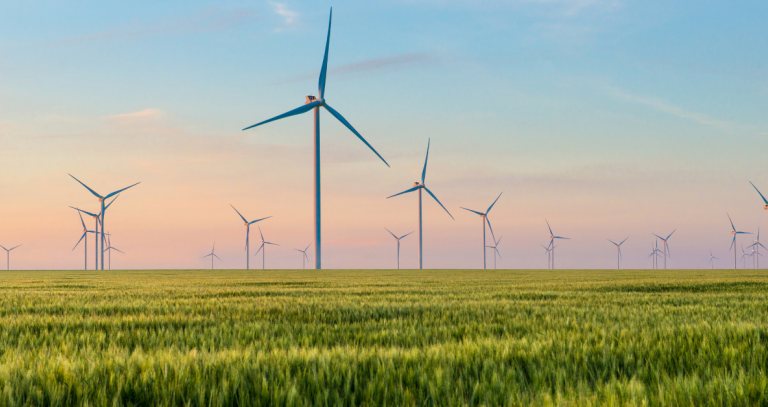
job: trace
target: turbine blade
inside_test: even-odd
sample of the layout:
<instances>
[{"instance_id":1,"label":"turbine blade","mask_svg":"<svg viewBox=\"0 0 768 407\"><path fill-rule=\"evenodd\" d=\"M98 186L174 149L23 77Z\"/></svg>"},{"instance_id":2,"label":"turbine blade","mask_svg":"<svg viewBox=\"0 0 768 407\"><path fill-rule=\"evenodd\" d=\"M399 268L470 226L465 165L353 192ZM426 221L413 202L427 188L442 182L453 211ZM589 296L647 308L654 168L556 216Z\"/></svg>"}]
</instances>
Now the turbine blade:
<instances>
[{"instance_id":1,"label":"turbine blade","mask_svg":"<svg viewBox=\"0 0 768 407\"><path fill-rule=\"evenodd\" d=\"M257 251L254 255L258 254L262 249L264 247L264 243L262 243Z\"/></svg>"},{"instance_id":2,"label":"turbine blade","mask_svg":"<svg viewBox=\"0 0 768 407\"><path fill-rule=\"evenodd\" d=\"M231 204L230 205L237 213L245 223L248 223L248 221L244 218L242 214L240 214L238 210Z\"/></svg>"},{"instance_id":3,"label":"turbine blade","mask_svg":"<svg viewBox=\"0 0 768 407\"><path fill-rule=\"evenodd\" d=\"M485 220L488 225L493 239L495 243L496 241L495 236L490 222L488 217L486 215Z\"/></svg>"},{"instance_id":4,"label":"turbine blade","mask_svg":"<svg viewBox=\"0 0 768 407\"><path fill-rule=\"evenodd\" d=\"M761 243L758 242L759 246L763 247L764 249L765 247L767 251L768 249L768 248L767 248Z\"/></svg>"},{"instance_id":5,"label":"turbine blade","mask_svg":"<svg viewBox=\"0 0 768 407\"><path fill-rule=\"evenodd\" d=\"M74 209L78 211L86 214L93 217L96 217L99 216L92 213L85 211L75 207L70 206L70 208Z\"/></svg>"},{"instance_id":6,"label":"turbine blade","mask_svg":"<svg viewBox=\"0 0 768 407\"><path fill-rule=\"evenodd\" d=\"M76 249L79 244L85 237L87 233L88 232L85 232L78 241L77 244L73 247L72 251L74 251Z\"/></svg>"},{"instance_id":7,"label":"turbine blade","mask_svg":"<svg viewBox=\"0 0 768 407\"><path fill-rule=\"evenodd\" d=\"M425 182L425 178L427 166L429 150L431 139L432 138L428 139L428 146L425 158L425 161L421 179L422 179L422 184L426 183Z\"/></svg>"},{"instance_id":8,"label":"turbine blade","mask_svg":"<svg viewBox=\"0 0 768 407\"><path fill-rule=\"evenodd\" d=\"M23 245L20 245L22 244L18 245L8 250L11 251Z\"/></svg>"},{"instance_id":9,"label":"turbine blade","mask_svg":"<svg viewBox=\"0 0 768 407\"><path fill-rule=\"evenodd\" d=\"M608 241L617 246L618 246L618 244L609 239L607 239Z\"/></svg>"},{"instance_id":10,"label":"turbine blade","mask_svg":"<svg viewBox=\"0 0 768 407\"><path fill-rule=\"evenodd\" d=\"M259 226L259 231L261 238L262 242L264 242L264 238L261 230Z\"/></svg>"},{"instance_id":11,"label":"turbine blade","mask_svg":"<svg viewBox=\"0 0 768 407\"><path fill-rule=\"evenodd\" d=\"M306 253L307 252L303 252L305 260L306 259L309 263L309 259Z\"/></svg>"},{"instance_id":12,"label":"turbine blade","mask_svg":"<svg viewBox=\"0 0 768 407\"><path fill-rule=\"evenodd\" d=\"M664 240L665 239L660 236L652 233L652 235L653 235L660 239Z\"/></svg>"},{"instance_id":13,"label":"turbine blade","mask_svg":"<svg viewBox=\"0 0 768 407\"><path fill-rule=\"evenodd\" d=\"M329 46L331 30L332 12L332 7L331 9L329 19L329 23L325 51L319 79L318 90L318 95L320 99L324 99L325 95L325 90L327 70L327 66L329 50Z\"/></svg>"},{"instance_id":14,"label":"turbine blade","mask_svg":"<svg viewBox=\"0 0 768 407\"><path fill-rule=\"evenodd\" d=\"M269 216L267 217L255 220L249 223L249 224L253 224L260 221L273 217L274 216Z\"/></svg>"},{"instance_id":15,"label":"turbine blade","mask_svg":"<svg viewBox=\"0 0 768 407\"><path fill-rule=\"evenodd\" d=\"M207 255L201 257L204 258L212 256L214 254L211 254Z\"/></svg>"},{"instance_id":16,"label":"turbine blade","mask_svg":"<svg viewBox=\"0 0 768 407\"><path fill-rule=\"evenodd\" d=\"M309 249L308 248L311 246L311 242L304 251L307 252L305 251Z\"/></svg>"},{"instance_id":17,"label":"turbine blade","mask_svg":"<svg viewBox=\"0 0 768 407\"><path fill-rule=\"evenodd\" d=\"M244 128L243 131L265 124L274 121L284 118L296 115L305 113L322 104L320 101L314 101L316 102L309 103L285 113L274 117L270 119L263 121L248 127Z\"/></svg>"},{"instance_id":18,"label":"turbine blade","mask_svg":"<svg viewBox=\"0 0 768 407\"><path fill-rule=\"evenodd\" d=\"M486 212L487 215L498 200L503 193L503 192L499 194L499 195L489 207Z\"/></svg>"},{"instance_id":19,"label":"turbine blade","mask_svg":"<svg viewBox=\"0 0 768 407\"><path fill-rule=\"evenodd\" d=\"M467 208L461 207L459 208L464 209L468 211L472 212L481 216L484 216L485 214L480 212L469 209Z\"/></svg>"},{"instance_id":20,"label":"turbine blade","mask_svg":"<svg viewBox=\"0 0 768 407\"><path fill-rule=\"evenodd\" d=\"M667 240L675 233L676 229L674 230L673 231L673 232L669 234L665 240L665 241Z\"/></svg>"},{"instance_id":21,"label":"turbine blade","mask_svg":"<svg viewBox=\"0 0 768 407\"><path fill-rule=\"evenodd\" d=\"M498 240L498 241L495 242L496 246L498 246L498 245L501 241L503 237L502 235Z\"/></svg>"},{"instance_id":22,"label":"turbine blade","mask_svg":"<svg viewBox=\"0 0 768 407\"><path fill-rule=\"evenodd\" d=\"M404 235L399 238L400 239L402 239L407 236L415 232L409 232L409 233Z\"/></svg>"},{"instance_id":23,"label":"turbine blade","mask_svg":"<svg viewBox=\"0 0 768 407\"><path fill-rule=\"evenodd\" d=\"M430 196L432 196L435 200L449 215L453 220L455 220L451 214L450 213L436 197L425 185L424 188L427 192L428 192Z\"/></svg>"},{"instance_id":24,"label":"turbine blade","mask_svg":"<svg viewBox=\"0 0 768 407\"><path fill-rule=\"evenodd\" d=\"M620 243L619 242L619 246L625 242L625 241L629 239L627 238L625 239Z\"/></svg>"},{"instance_id":25,"label":"turbine blade","mask_svg":"<svg viewBox=\"0 0 768 407\"><path fill-rule=\"evenodd\" d=\"M398 237L393 233L386 228L384 229L386 230L396 239L398 239Z\"/></svg>"},{"instance_id":26,"label":"turbine blade","mask_svg":"<svg viewBox=\"0 0 768 407\"><path fill-rule=\"evenodd\" d=\"M494 248L496 252L499 256L501 258L503 258L500 253L498 249L499 248L494 247Z\"/></svg>"},{"instance_id":27,"label":"turbine blade","mask_svg":"<svg viewBox=\"0 0 768 407\"><path fill-rule=\"evenodd\" d=\"M750 183L760 195L763 200L764 200L766 206L767 204L768 206L768 199L766 199L763 195L751 181L750 182Z\"/></svg>"},{"instance_id":28,"label":"turbine blade","mask_svg":"<svg viewBox=\"0 0 768 407\"><path fill-rule=\"evenodd\" d=\"M213 254L213 256L217 259L221 260L217 255Z\"/></svg>"},{"instance_id":29,"label":"turbine blade","mask_svg":"<svg viewBox=\"0 0 768 407\"><path fill-rule=\"evenodd\" d=\"M119 197L119 193L114 199L111 200L109 204L105 206L105 210L109 208L114 201Z\"/></svg>"},{"instance_id":30,"label":"turbine blade","mask_svg":"<svg viewBox=\"0 0 768 407\"><path fill-rule=\"evenodd\" d=\"M729 252L734 248L736 236L734 235L733 237L731 246L729 248Z\"/></svg>"},{"instance_id":31,"label":"turbine blade","mask_svg":"<svg viewBox=\"0 0 768 407\"><path fill-rule=\"evenodd\" d=\"M78 214L80 218L81 222L81 223L83 227L84 230L87 230L87 227L86 227L81 215L79 211Z\"/></svg>"},{"instance_id":32,"label":"turbine blade","mask_svg":"<svg viewBox=\"0 0 768 407\"><path fill-rule=\"evenodd\" d=\"M548 221L546 218L545 221L547 224L550 234L550 236L553 236L554 235L549 224L548 225Z\"/></svg>"},{"instance_id":33,"label":"turbine blade","mask_svg":"<svg viewBox=\"0 0 768 407\"><path fill-rule=\"evenodd\" d=\"M327 110L343 124L351 131L367 146L389 167L389 165L377 151L361 136L343 116L332 108L331 106L326 103L324 106Z\"/></svg>"},{"instance_id":34,"label":"turbine blade","mask_svg":"<svg viewBox=\"0 0 768 407\"><path fill-rule=\"evenodd\" d=\"M265 244L274 245L280 246L280 245L275 243L269 242L264 242Z\"/></svg>"},{"instance_id":35,"label":"turbine blade","mask_svg":"<svg viewBox=\"0 0 768 407\"><path fill-rule=\"evenodd\" d=\"M134 184L119 190L111 193L105 196L104 199L107 199L117 194L141 183L142 182L139 182Z\"/></svg>"},{"instance_id":36,"label":"turbine blade","mask_svg":"<svg viewBox=\"0 0 768 407\"><path fill-rule=\"evenodd\" d=\"M387 197L387 199L400 195L411 192L415 191L422 187L422 185L419 185L399 193L395 194L391 196Z\"/></svg>"},{"instance_id":37,"label":"turbine blade","mask_svg":"<svg viewBox=\"0 0 768 407\"><path fill-rule=\"evenodd\" d=\"M118 249L113 247L110 247L111 250L114 250L120 253L125 254L125 253Z\"/></svg>"},{"instance_id":38,"label":"turbine blade","mask_svg":"<svg viewBox=\"0 0 768 407\"><path fill-rule=\"evenodd\" d=\"M727 214L727 215L732 226L732 229L735 233L736 231L735 227L728 213Z\"/></svg>"},{"instance_id":39,"label":"turbine blade","mask_svg":"<svg viewBox=\"0 0 768 407\"><path fill-rule=\"evenodd\" d=\"M70 174L67 175L69 175L79 183L91 192L92 194L101 199L102 198L104 198L89 187L76 178Z\"/></svg>"}]
</instances>

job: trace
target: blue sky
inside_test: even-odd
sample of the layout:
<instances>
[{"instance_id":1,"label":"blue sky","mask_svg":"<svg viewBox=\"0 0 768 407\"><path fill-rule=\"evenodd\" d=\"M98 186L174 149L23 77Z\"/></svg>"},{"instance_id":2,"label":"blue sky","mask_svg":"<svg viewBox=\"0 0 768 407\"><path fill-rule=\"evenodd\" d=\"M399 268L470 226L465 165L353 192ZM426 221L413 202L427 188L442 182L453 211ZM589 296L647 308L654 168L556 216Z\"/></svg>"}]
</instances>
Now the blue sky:
<instances>
[{"instance_id":1,"label":"blue sky","mask_svg":"<svg viewBox=\"0 0 768 407\"><path fill-rule=\"evenodd\" d=\"M198 259L216 239L226 267L240 267L243 235L227 204L246 207L257 216L274 215L271 240L303 248L311 235L311 117L302 116L244 133L239 129L303 104L305 94L315 94L330 6L334 7L327 98L393 166L389 169L328 115L322 116L325 260L329 267L390 267L394 243L383 227L406 233L415 228L414 199L382 200L411 185L420 174L427 137L433 140L427 182L458 220L452 221L435 205L425 204L426 265L434 267L478 267L480 223L458 206L481 209L505 191L491 218L507 245L500 245L503 267L543 267L547 261L538 245L546 242L546 216L559 234L574 237L557 250L562 267L612 267L613 246L604 240L629 238L624 253L627 267L644 267L652 233L666 234L677 227L671 266L705 268L709 250L726 259L730 235L725 211L745 230L767 227L759 198L747 181L768 190L764 161L768 131L768 35L766 2L535 0L474 2L438 0L378 2L228 2L182 1L116 3L43 1L0 4L0 146L2 210L9 218L0 229L0 244L25 243L25 252L15 254L24 268L74 268L81 264L69 245L80 223L66 206L95 204L66 174L70 172L107 190L143 181L114 213L114 233L128 253L120 267L204 267ZM270 252L273 267L296 267L300 257L286 248ZM415 263L415 241L403 241L403 264Z\"/></svg>"}]
</instances>

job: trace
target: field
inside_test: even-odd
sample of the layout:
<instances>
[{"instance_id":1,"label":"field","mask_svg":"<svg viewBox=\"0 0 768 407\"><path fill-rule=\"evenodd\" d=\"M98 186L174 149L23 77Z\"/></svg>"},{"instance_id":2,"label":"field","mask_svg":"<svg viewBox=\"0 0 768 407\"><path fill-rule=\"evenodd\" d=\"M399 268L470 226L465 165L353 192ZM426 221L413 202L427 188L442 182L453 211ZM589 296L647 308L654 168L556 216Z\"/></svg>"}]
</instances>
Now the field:
<instances>
[{"instance_id":1,"label":"field","mask_svg":"<svg viewBox=\"0 0 768 407\"><path fill-rule=\"evenodd\" d=\"M265 271L228 271L0 272L0 405L151 405L456 405L768 405L768 273L759 270L613 271Z\"/></svg>"}]
</instances>

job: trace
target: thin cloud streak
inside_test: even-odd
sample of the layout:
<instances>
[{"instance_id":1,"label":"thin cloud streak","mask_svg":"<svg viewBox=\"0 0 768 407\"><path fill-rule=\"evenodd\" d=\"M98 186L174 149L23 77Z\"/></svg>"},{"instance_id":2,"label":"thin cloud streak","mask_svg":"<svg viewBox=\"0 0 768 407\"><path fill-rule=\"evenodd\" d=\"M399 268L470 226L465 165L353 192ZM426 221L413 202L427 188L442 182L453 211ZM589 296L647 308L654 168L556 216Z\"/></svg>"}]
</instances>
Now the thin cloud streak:
<instances>
[{"instance_id":1,"label":"thin cloud streak","mask_svg":"<svg viewBox=\"0 0 768 407\"><path fill-rule=\"evenodd\" d=\"M298 17L298 13L288 8L285 3L271 2L272 7L274 13L280 16L284 19L283 27L276 29L277 32L281 31L286 28L292 26L297 23Z\"/></svg>"},{"instance_id":2,"label":"thin cloud streak","mask_svg":"<svg viewBox=\"0 0 768 407\"><path fill-rule=\"evenodd\" d=\"M213 7L196 14L173 18L168 18L152 25L134 24L100 32L68 38L63 40L53 42L47 45L53 46L119 39L168 35L186 35L220 31L251 23L257 19L257 9L222 10L217 7Z\"/></svg>"},{"instance_id":3,"label":"thin cloud streak","mask_svg":"<svg viewBox=\"0 0 768 407\"><path fill-rule=\"evenodd\" d=\"M437 58L432 54L422 52L420 53L412 53L366 60L329 68L329 74L340 75L346 75L358 73L362 73L390 68L419 66L433 61ZM316 79L319 74L319 70L318 72L297 76L275 83L274 85L293 83Z\"/></svg>"}]
</instances>

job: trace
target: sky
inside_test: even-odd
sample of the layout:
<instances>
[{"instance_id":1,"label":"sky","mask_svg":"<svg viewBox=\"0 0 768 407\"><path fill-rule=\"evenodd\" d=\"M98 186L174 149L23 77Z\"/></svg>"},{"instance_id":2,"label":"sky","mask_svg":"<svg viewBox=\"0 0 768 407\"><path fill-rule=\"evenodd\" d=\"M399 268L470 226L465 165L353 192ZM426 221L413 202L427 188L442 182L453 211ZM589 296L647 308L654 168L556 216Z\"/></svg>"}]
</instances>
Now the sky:
<instances>
[{"instance_id":1,"label":"sky","mask_svg":"<svg viewBox=\"0 0 768 407\"><path fill-rule=\"evenodd\" d=\"M0 4L0 246L24 245L11 253L11 269L76 269L84 266L82 246L72 250L83 230L73 206L97 212L98 200L67 174L72 174L102 195L141 182L123 193L107 213L106 226L115 248L113 268L205 268L215 241L218 268L245 268L245 227L230 204L250 219L273 216L259 223L266 239L281 245L266 248L266 268L301 268L301 249L312 241L312 114L304 114L243 132L245 127L303 105L306 95L316 95L330 6L333 11L326 98L391 165L390 169L326 111L321 114L323 261L324 268L394 268L397 244L385 227L399 235L418 230L417 194L387 198L410 187L420 178L428 141L431 145L426 183L455 218L424 196L424 268L482 268L482 219L460 207L483 211L502 193L489 217L499 244L498 268L546 268L547 219L555 234L571 238L557 243L557 268L616 268L616 249L609 241L624 240L622 268L649 268L653 233L665 236L671 232L669 268L709 268L710 249L717 258L715 268L733 267L729 214L740 231L768 233L768 214L750 182L768 193L765 159L768 146L768 5L766 1L554 0L395 0L387 2L144 1L120 2L42 0ZM416 233L402 240L401 263L404 268L418 267L418 237ZM253 255L261 241L256 228L252 230L251 267L261 267L262 257ZM739 237L738 245L752 243L754 236Z\"/></svg>"}]
</instances>

